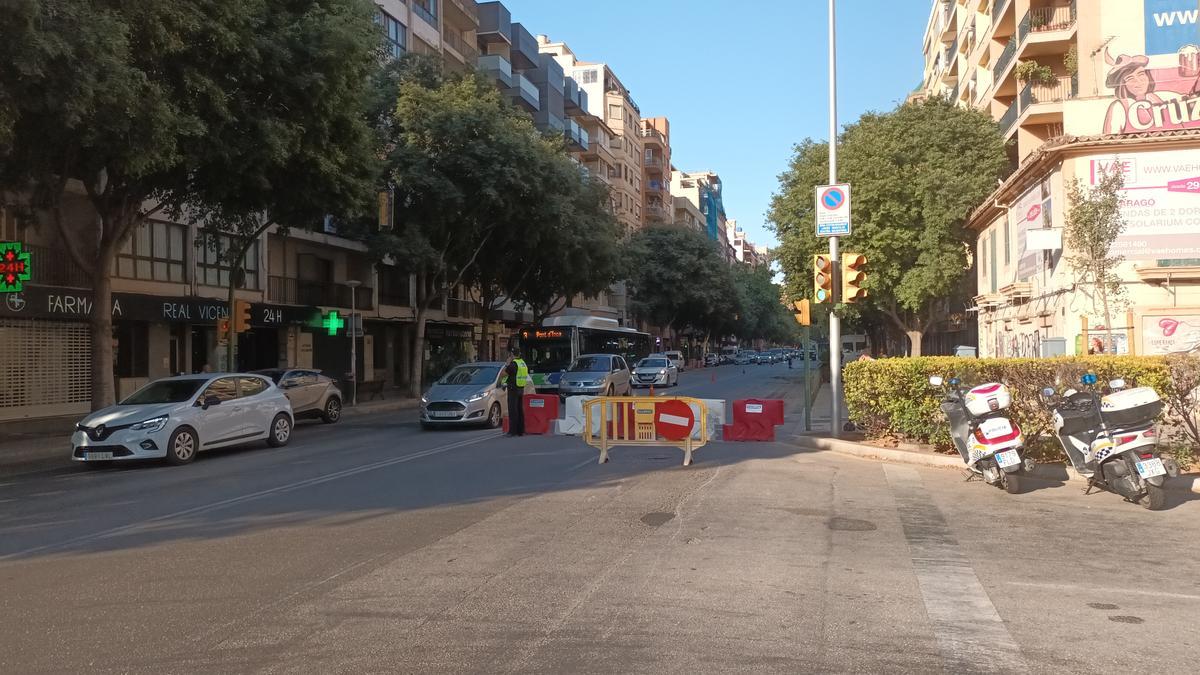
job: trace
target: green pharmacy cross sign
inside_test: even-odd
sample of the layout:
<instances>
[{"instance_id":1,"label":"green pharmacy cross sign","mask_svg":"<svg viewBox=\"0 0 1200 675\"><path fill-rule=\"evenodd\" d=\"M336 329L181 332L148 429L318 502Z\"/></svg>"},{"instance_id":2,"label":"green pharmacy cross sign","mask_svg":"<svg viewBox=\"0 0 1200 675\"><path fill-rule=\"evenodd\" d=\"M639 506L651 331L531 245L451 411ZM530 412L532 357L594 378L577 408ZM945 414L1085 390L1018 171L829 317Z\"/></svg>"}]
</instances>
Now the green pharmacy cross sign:
<instances>
[{"instance_id":1,"label":"green pharmacy cross sign","mask_svg":"<svg viewBox=\"0 0 1200 675\"><path fill-rule=\"evenodd\" d=\"M332 336L336 335L345 325L345 320L340 317L338 311L330 311L324 318L321 325L328 330L328 335Z\"/></svg>"},{"instance_id":2,"label":"green pharmacy cross sign","mask_svg":"<svg viewBox=\"0 0 1200 675\"><path fill-rule=\"evenodd\" d=\"M24 282L29 281L31 277L31 267L30 252L23 250L23 244L19 242L0 242L0 292L7 293L18 293L24 290Z\"/></svg>"}]
</instances>

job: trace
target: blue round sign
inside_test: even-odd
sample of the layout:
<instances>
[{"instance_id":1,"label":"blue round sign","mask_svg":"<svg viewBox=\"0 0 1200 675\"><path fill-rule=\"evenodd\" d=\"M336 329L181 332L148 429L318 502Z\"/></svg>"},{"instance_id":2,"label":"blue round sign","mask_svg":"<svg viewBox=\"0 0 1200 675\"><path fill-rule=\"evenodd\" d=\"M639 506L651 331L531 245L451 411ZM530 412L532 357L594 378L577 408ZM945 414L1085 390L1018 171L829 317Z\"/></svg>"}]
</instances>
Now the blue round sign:
<instances>
[{"instance_id":1,"label":"blue round sign","mask_svg":"<svg viewBox=\"0 0 1200 675\"><path fill-rule=\"evenodd\" d=\"M834 187L826 190L822 195L821 199L822 203L826 208L831 210L839 208L845 202L845 193L839 188Z\"/></svg>"}]
</instances>

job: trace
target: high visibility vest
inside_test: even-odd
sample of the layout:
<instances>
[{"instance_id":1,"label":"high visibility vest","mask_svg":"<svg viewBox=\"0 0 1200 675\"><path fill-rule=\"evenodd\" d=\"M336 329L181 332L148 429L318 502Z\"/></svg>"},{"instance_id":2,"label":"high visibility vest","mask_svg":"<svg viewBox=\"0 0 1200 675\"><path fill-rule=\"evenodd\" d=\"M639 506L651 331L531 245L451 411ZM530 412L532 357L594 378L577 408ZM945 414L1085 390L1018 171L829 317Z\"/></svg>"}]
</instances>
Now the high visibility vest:
<instances>
[{"instance_id":1,"label":"high visibility vest","mask_svg":"<svg viewBox=\"0 0 1200 675\"><path fill-rule=\"evenodd\" d=\"M516 382L517 387L524 388L529 380L529 373L527 365L523 360L518 358L513 360L517 367Z\"/></svg>"}]
</instances>

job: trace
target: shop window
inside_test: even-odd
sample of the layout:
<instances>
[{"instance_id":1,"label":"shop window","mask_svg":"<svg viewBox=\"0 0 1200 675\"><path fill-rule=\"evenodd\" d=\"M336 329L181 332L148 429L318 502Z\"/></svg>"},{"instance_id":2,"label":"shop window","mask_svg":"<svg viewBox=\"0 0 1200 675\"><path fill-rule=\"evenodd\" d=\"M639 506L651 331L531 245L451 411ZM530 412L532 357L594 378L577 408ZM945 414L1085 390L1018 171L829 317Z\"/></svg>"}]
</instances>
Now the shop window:
<instances>
[{"instance_id":1,"label":"shop window","mask_svg":"<svg viewBox=\"0 0 1200 675\"><path fill-rule=\"evenodd\" d=\"M233 244L231 238L225 235L204 235L202 239L202 244L197 251L198 261L198 280L201 285L225 288L229 285L230 266L225 256ZM259 241L254 241L244 255L243 264L244 283L239 287L247 289L256 290L260 288L259 259Z\"/></svg>"},{"instance_id":2,"label":"shop window","mask_svg":"<svg viewBox=\"0 0 1200 675\"><path fill-rule=\"evenodd\" d=\"M159 222L148 222L136 230L119 251L116 262L116 275L120 278L185 283L185 269L187 260L184 242L187 234L186 226L173 223Z\"/></svg>"},{"instance_id":3,"label":"shop window","mask_svg":"<svg viewBox=\"0 0 1200 675\"><path fill-rule=\"evenodd\" d=\"M117 347L117 355L115 367L117 377L122 378L149 377L149 361L148 324L140 322L118 322L116 327Z\"/></svg>"}]
</instances>

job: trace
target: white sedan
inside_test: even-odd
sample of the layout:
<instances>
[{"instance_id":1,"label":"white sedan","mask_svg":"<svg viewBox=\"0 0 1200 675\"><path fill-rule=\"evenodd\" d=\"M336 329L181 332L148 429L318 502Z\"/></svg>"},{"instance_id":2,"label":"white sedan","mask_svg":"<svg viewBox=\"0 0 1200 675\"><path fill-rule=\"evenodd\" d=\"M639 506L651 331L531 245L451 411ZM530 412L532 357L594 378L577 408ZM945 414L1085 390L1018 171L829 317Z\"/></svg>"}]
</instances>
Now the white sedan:
<instances>
[{"instance_id":1,"label":"white sedan","mask_svg":"<svg viewBox=\"0 0 1200 675\"><path fill-rule=\"evenodd\" d=\"M268 378L253 374L205 374L161 379L146 385L118 404L93 413L78 423L72 438L72 460L82 462L101 462L161 458L172 464L185 464L192 461L198 451L263 440L273 447L286 446L292 433L293 417L288 397Z\"/></svg>"}]
</instances>

